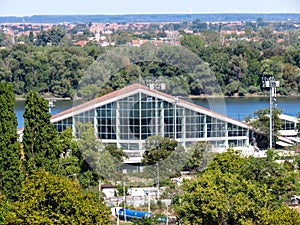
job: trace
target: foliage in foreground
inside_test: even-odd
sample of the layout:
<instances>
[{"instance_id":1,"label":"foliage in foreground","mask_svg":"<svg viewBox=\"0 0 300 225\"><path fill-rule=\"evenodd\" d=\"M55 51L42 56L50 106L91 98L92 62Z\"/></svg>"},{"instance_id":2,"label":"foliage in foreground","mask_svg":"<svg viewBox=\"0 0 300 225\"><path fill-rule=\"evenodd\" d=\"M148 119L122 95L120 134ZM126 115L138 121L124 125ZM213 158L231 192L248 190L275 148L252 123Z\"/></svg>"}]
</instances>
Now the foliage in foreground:
<instances>
[{"instance_id":1,"label":"foliage in foreground","mask_svg":"<svg viewBox=\"0 0 300 225\"><path fill-rule=\"evenodd\" d=\"M134 219L131 221L133 224L134 225L152 225L157 224L157 220L154 218L147 218L149 217L145 218L144 216L144 218L140 220L138 219Z\"/></svg>"},{"instance_id":2,"label":"foliage in foreground","mask_svg":"<svg viewBox=\"0 0 300 225\"><path fill-rule=\"evenodd\" d=\"M0 85L0 163L0 191L8 197L11 200L15 199L19 193L21 185L21 182L23 178L20 167L20 145L17 139L17 120L16 115L14 111L15 100L14 99L13 89L11 85L1 82Z\"/></svg>"},{"instance_id":3,"label":"foliage in foreground","mask_svg":"<svg viewBox=\"0 0 300 225\"><path fill-rule=\"evenodd\" d=\"M98 201L93 193L84 193L77 181L73 181L59 176L53 175L44 171L34 173L26 179L22 186L22 190L18 201L12 204L6 202L4 197L1 195L1 203L2 219L0 216L0 223L5 224L110 224L110 213L102 201Z\"/></svg>"},{"instance_id":4,"label":"foliage in foreground","mask_svg":"<svg viewBox=\"0 0 300 225\"><path fill-rule=\"evenodd\" d=\"M177 214L183 224L246 224L300 224L300 214L284 205L283 202L287 198L286 194L294 194L297 186L293 172L288 170L282 165L275 163L270 153L266 159L241 158L237 152L231 151L217 155L205 171L199 173L196 179L186 182L183 187L183 194L179 195L175 200ZM262 170L256 171L257 166Z\"/></svg>"},{"instance_id":5,"label":"foliage in foreground","mask_svg":"<svg viewBox=\"0 0 300 225\"><path fill-rule=\"evenodd\" d=\"M59 144L59 137L57 132L54 126L50 121L51 116L48 110L48 103L46 100L39 96L37 92L30 91L27 95L26 99L24 117L24 128L23 141L25 157L25 162L27 173L38 168L44 168L48 171L54 172L58 166L58 159L62 151L61 147Z\"/></svg>"}]
</instances>

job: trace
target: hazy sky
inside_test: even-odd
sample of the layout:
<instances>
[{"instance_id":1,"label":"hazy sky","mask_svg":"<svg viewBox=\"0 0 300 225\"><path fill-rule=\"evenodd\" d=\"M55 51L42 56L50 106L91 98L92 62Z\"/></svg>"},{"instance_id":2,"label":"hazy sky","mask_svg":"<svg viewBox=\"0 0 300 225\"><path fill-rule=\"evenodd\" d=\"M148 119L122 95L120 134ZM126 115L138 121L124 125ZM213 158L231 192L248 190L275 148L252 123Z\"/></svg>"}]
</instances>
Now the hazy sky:
<instances>
[{"instance_id":1,"label":"hazy sky","mask_svg":"<svg viewBox=\"0 0 300 225\"><path fill-rule=\"evenodd\" d=\"M0 0L0 16L24 16L48 14L120 14L151 13L243 13L247 12L254 13L300 13L300 0L105 0L107 1L101 0Z\"/></svg>"}]
</instances>

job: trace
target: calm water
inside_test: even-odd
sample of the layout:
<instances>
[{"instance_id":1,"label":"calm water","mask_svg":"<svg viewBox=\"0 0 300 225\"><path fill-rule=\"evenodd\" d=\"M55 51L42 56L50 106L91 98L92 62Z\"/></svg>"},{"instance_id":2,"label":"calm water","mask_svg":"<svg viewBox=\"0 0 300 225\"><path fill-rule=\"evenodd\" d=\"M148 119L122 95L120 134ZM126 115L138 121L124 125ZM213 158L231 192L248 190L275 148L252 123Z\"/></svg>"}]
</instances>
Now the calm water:
<instances>
[{"instance_id":1,"label":"calm water","mask_svg":"<svg viewBox=\"0 0 300 225\"><path fill-rule=\"evenodd\" d=\"M261 109L269 107L269 97L252 97L250 98L225 98L225 105L222 103L223 99L210 99L209 101L206 99L191 99L194 103L213 110L220 112L224 114L224 109L226 115L234 118L239 120L243 120L245 116L252 115L257 109ZM277 103L277 108L282 109L283 113L293 116L297 116L300 111L300 97L283 97L277 98L276 105ZM23 127L23 117L25 101L17 101L15 109L17 115L18 123L18 128ZM56 101L55 104L55 108L52 109L52 115L62 111L69 108L73 106L73 101ZM220 107L224 105L226 107Z\"/></svg>"}]
</instances>

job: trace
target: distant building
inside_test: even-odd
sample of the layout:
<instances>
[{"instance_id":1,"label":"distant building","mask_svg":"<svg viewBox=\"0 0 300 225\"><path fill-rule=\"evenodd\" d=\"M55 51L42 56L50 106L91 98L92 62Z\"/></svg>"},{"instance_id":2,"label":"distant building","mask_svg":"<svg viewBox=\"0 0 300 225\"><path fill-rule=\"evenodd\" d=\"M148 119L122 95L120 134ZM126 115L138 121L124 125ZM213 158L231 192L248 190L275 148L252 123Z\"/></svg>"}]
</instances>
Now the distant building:
<instances>
[{"instance_id":1,"label":"distant building","mask_svg":"<svg viewBox=\"0 0 300 225\"><path fill-rule=\"evenodd\" d=\"M128 195L132 197L146 198L150 196L152 198L156 197L157 195L158 188L156 187L133 187L128 189Z\"/></svg>"},{"instance_id":2,"label":"distant building","mask_svg":"<svg viewBox=\"0 0 300 225\"><path fill-rule=\"evenodd\" d=\"M102 193L106 195L104 196L107 198L114 198L117 193L117 190L115 186L111 184L102 184L101 187Z\"/></svg>"},{"instance_id":3,"label":"distant building","mask_svg":"<svg viewBox=\"0 0 300 225\"><path fill-rule=\"evenodd\" d=\"M100 140L104 143L115 143L118 147L122 147L124 151L130 157L124 163L140 163L144 152L144 145L147 138L154 135L160 135L170 138L174 138L185 147L197 141L209 141L215 151L224 151L229 147L236 148L243 151L246 154L253 154L253 149L249 142L249 126L242 122L178 98L159 91L150 89L140 84L134 84L124 88L64 111L52 116L51 121L60 133L69 126L75 131L75 121L86 122L92 123L95 129L95 133Z\"/></svg>"},{"instance_id":4,"label":"distant building","mask_svg":"<svg viewBox=\"0 0 300 225\"><path fill-rule=\"evenodd\" d=\"M86 45L87 41L83 40L81 40L75 43L74 44L74 45L82 47Z\"/></svg>"},{"instance_id":5,"label":"distant building","mask_svg":"<svg viewBox=\"0 0 300 225\"><path fill-rule=\"evenodd\" d=\"M283 114L280 114L279 117L280 118L282 122L282 126L280 130L278 130L279 136L278 135L278 140L276 141L276 145L278 145L282 147L290 147L294 145L298 146L298 144L300 149L300 138L298 137L297 136L298 132L296 131L296 127L298 123L300 123L299 119L295 117Z\"/></svg>"}]
</instances>

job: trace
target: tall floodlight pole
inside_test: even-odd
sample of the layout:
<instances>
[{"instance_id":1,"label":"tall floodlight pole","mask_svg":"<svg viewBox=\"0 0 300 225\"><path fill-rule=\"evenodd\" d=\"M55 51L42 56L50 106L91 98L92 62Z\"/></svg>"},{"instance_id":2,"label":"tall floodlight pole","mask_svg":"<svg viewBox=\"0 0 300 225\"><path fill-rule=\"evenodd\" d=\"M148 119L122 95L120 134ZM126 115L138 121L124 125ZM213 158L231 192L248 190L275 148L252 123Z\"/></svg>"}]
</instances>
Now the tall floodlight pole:
<instances>
[{"instance_id":1,"label":"tall floodlight pole","mask_svg":"<svg viewBox=\"0 0 300 225\"><path fill-rule=\"evenodd\" d=\"M276 99L276 87L279 87L279 81L275 80L276 79L272 76L268 78L264 77L262 77L262 81L263 87L268 88L269 88L270 108L270 125L269 129L270 129L269 133L270 144L269 142L270 149L273 148L273 107L275 107L274 101L275 103Z\"/></svg>"}]
</instances>

